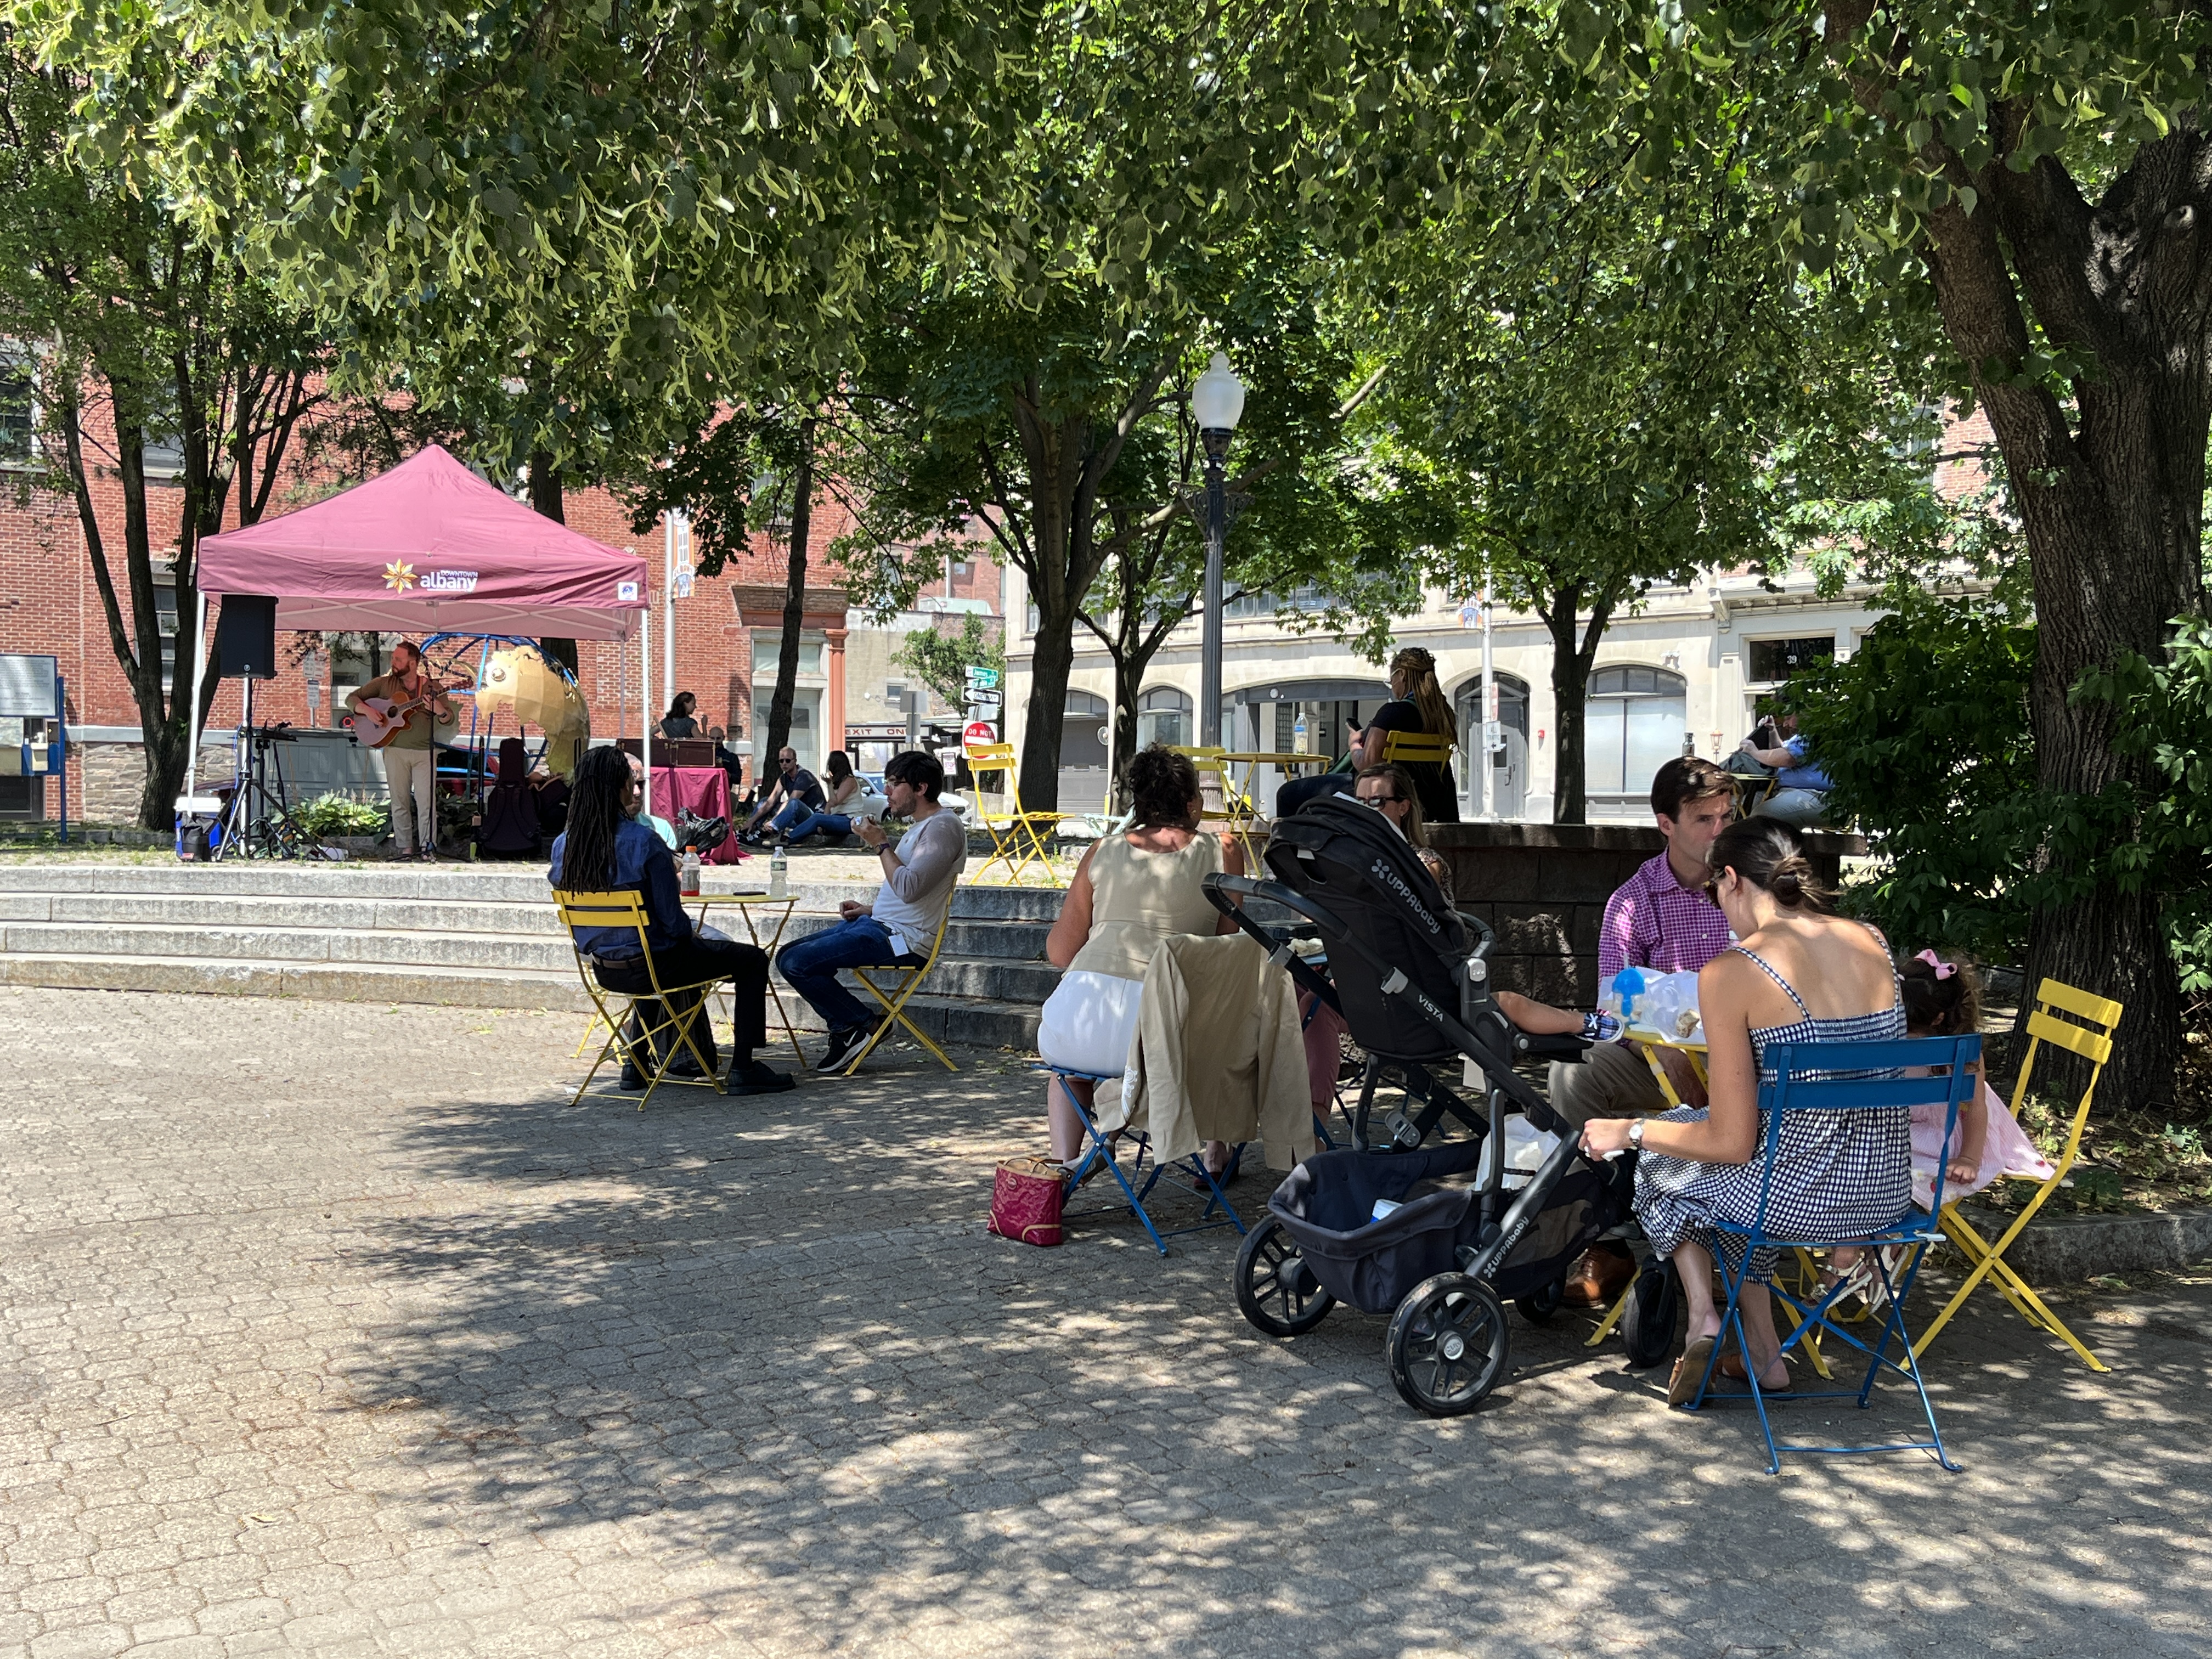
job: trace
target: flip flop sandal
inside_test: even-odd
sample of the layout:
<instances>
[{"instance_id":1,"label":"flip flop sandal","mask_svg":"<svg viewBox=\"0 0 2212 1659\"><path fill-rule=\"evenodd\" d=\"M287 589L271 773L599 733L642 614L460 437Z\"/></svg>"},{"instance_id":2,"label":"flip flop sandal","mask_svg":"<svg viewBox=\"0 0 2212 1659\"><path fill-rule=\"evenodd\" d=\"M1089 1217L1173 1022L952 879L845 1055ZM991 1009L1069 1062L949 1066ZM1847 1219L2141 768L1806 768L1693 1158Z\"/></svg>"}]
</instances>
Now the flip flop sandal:
<instances>
[{"instance_id":1,"label":"flip flop sandal","mask_svg":"<svg viewBox=\"0 0 2212 1659\"><path fill-rule=\"evenodd\" d=\"M1722 1358L1716 1369L1717 1376L1744 1384L1747 1395L1749 1385L1748 1372L1740 1352L1732 1352ZM1759 1386L1761 1394L1771 1395L1790 1393L1794 1388L1794 1376L1789 1376L1782 1385L1771 1385L1762 1382Z\"/></svg>"},{"instance_id":2,"label":"flip flop sandal","mask_svg":"<svg viewBox=\"0 0 2212 1659\"><path fill-rule=\"evenodd\" d=\"M1668 1391L1668 1403L1670 1407L1682 1406L1695 1398L1704 1380L1707 1364L1717 1339L1712 1336L1703 1336L1690 1341L1671 1372Z\"/></svg>"}]
</instances>

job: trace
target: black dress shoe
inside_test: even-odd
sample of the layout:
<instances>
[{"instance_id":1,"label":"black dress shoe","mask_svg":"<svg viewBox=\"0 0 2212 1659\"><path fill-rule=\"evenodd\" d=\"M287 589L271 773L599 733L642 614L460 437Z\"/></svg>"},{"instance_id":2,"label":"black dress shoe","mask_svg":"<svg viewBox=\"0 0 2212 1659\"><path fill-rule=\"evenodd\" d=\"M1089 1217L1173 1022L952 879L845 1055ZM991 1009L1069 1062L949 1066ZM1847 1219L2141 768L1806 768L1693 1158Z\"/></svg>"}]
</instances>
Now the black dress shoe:
<instances>
[{"instance_id":1,"label":"black dress shoe","mask_svg":"<svg viewBox=\"0 0 2212 1659\"><path fill-rule=\"evenodd\" d=\"M634 1067L624 1066L622 1069L617 1085L618 1091L636 1091L647 1089L648 1080Z\"/></svg>"},{"instance_id":2,"label":"black dress shoe","mask_svg":"<svg viewBox=\"0 0 2212 1659\"><path fill-rule=\"evenodd\" d=\"M796 1086L794 1078L756 1061L749 1061L734 1068L726 1083L726 1091L732 1096L761 1095L787 1091Z\"/></svg>"}]
</instances>

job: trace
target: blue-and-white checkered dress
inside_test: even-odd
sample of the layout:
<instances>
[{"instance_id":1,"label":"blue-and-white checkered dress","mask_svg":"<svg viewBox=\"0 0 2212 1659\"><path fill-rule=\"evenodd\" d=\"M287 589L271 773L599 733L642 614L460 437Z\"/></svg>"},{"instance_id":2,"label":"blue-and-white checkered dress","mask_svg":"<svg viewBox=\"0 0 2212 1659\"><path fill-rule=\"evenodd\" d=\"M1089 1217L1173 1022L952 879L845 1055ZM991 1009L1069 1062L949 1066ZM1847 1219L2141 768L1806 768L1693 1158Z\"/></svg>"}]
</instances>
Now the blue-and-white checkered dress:
<instances>
[{"instance_id":1,"label":"blue-and-white checkered dress","mask_svg":"<svg viewBox=\"0 0 2212 1659\"><path fill-rule=\"evenodd\" d=\"M1899 1110L1790 1114L1782 1130L1765 1222L1769 1234L1849 1237L1891 1225L1911 1203L1911 1113ZM1726 1254L1732 1267L1741 1263L1741 1241L1711 1230L1716 1219L1747 1226L1757 1218L1768 1127L1767 1114L1759 1114L1757 1153L1744 1165L1711 1164L1646 1150L1639 1157L1634 1208L1652 1248L1669 1255L1687 1238ZM1808 1042L1891 1040L1907 1035L1901 996L1885 1012L1839 1018L1815 1018L1788 981L1753 951L1735 945L1796 1001L1804 1018L1787 1024L1749 1032L1755 1058L1771 1046ZM1751 1266L1753 1280L1771 1280L1777 1251L1760 1250ZM1699 1122L1708 1115L1704 1108L1679 1108L1660 1115L1662 1122ZM1771 1080L1773 1073L1761 1065L1761 1081Z\"/></svg>"}]
</instances>

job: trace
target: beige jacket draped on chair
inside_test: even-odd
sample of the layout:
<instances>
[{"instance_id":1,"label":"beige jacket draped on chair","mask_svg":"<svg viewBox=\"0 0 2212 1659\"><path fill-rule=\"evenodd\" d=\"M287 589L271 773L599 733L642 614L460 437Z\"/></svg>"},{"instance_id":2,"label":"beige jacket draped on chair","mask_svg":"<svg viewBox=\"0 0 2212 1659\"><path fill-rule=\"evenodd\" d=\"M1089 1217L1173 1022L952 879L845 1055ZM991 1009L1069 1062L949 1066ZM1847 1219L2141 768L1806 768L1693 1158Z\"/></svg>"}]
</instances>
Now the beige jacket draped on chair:
<instances>
[{"instance_id":1,"label":"beige jacket draped on chair","mask_svg":"<svg viewBox=\"0 0 2212 1659\"><path fill-rule=\"evenodd\" d=\"M1139 1022L1123 1079L1098 1085L1096 1110L1102 1129L1131 1127L1150 1134L1154 1158L1164 1164L1196 1153L1206 1139L1234 1143L1264 1138L1268 1167L1286 1170L1312 1154L1316 1146L1309 1078L1294 985L1257 942L1242 933L1215 936L1176 935L1158 944L1146 971Z\"/></svg>"}]
</instances>

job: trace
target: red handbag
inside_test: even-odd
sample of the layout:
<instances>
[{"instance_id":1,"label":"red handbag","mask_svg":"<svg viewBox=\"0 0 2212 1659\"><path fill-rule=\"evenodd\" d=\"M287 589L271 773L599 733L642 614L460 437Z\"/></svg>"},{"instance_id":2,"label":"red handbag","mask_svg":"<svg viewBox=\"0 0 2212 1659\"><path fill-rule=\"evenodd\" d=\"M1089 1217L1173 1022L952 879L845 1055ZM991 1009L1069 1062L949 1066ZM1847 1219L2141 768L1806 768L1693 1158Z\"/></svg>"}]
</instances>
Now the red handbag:
<instances>
[{"instance_id":1,"label":"red handbag","mask_svg":"<svg viewBox=\"0 0 2212 1659\"><path fill-rule=\"evenodd\" d=\"M1000 1162L996 1169L988 1231L998 1236L1038 1246L1057 1246L1062 1243L1062 1215L1066 1186L1066 1175L1060 1165L1045 1158L1031 1157Z\"/></svg>"}]
</instances>

